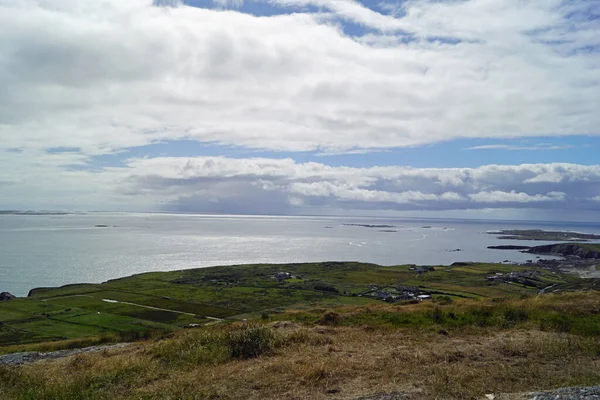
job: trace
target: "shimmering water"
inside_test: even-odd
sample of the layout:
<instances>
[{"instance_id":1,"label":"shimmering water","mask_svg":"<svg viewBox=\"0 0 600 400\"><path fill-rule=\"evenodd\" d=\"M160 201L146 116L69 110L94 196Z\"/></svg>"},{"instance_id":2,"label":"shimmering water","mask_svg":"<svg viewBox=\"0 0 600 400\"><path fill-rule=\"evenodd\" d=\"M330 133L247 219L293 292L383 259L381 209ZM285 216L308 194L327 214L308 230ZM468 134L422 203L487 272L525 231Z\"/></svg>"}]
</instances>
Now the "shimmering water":
<instances>
[{"instance_id":1,"label":"shimmering water","mask_svg":"<svg viewBox=\"0 0 600 400\"><path fill-rule=\"evenodd\" d=\"M532 245L532 242L502 241L484 232L492 230L518 228L571 230L600 233L600 224L547 224L518 222L352 218L304 217L218 216L121 213L89 213L73 215L44 215L38 216L0 215L0 291L8 291L16 295L26 295L31 288L85 282L98 282L142 272L191 268L231 264L260 263L283 263L336 260L351 260L390 265L411 263L418 264L447 264L457 261L525 261L533 256L513 251L487 250L486 246L497 244L519 244ZM350 223L397 225L396 232L383 232L379 229L345 225Z\"/></svg>"}]
</instances>

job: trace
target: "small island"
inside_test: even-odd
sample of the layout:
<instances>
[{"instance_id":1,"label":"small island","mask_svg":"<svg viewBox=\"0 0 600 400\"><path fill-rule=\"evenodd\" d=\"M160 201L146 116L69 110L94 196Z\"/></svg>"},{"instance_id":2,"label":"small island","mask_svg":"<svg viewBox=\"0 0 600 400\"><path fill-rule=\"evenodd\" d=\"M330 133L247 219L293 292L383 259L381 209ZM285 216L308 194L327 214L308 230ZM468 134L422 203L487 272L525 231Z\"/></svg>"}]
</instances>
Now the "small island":
<instances>
[{"instance_id":1,"label":"small island","mask_svg":"<svg viewBox=\"0 0 600 400\"><path fill-rule=\"evenodd\" d=\"M361 224L348 223L342 225L349 226L353 226L369 228L394 228L398 227L395 225L375 224Z\"/></svg>"}]
</instances>

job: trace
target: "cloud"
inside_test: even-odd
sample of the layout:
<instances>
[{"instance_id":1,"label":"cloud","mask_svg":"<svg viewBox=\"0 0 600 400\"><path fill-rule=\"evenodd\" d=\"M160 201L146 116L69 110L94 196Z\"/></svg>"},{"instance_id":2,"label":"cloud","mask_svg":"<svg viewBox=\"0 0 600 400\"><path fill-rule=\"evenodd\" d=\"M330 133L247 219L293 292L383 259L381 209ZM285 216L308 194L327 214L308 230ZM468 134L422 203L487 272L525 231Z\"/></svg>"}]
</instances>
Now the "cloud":
<instances>
[{"instance_id":1,"label":"cloud","mask_svg":"<svg viewBox=\"0 0 600 400\"><path fill-rule=\"evenodd\" d=\"M600 104L599 39L595 22L584 19L586 2L494 0L473 0L444 2L416 0L404 2L396 14L381 14L354 1L328 0L273 0L283 14L259 17L236 11L211 10L185 6L171 0L107 0L100 2L84 0L2 0L0 6L0 134L4 146L37 152L52 147L79 148L83 155L113 154L128 148L166 140L184 139L255 149L333 153L423 145L460 138L505 138L600 133ZM369 33L345 34L346 22L361 24Z\"/></svg>"},{"instance_id":2,"label":"cloud","mask_svg":"<svg viewBox=\"0 0 600 400\"><path fill-rule=\"evenodd\" d=\"M156 158L130 159L125 168L109 168L103 173L120 175L122 185L116 189L132 199L140 197L153 198L166 209L182 211L181 204L185 204L184 211L214 211L236 213L264 212L265 208L287 213L305 213L323 208L385 210L447 210L515 208L580 209L595 209L600 195L600 166L585 166L570 164L527 164L515 166L488 165L476 168L441 168L373 167L367 168L333 167L318 163L298 163L290 159L201 157L187 158L160 157Z\"/></svg>"},{"instance_id":3,"label":"cloud","mask_svg":"<svg viewBox=\"0 0 600 400\"><path fill-rule=\"evenodd\" d=\"M469 198L474 201L480 203L520 203L543 202L548 202L565 201L567 196L565 193L559 192L550 192L544 195L540 194L531 195L521 192L518 193L514 190L510 192L497 191L479 192L474 194L470 194Z\"/></svg>"},{"instance_id":4,"label":"cloud","mask_svg":"<svg viewBox=\"0 0 600 400\"><path fill-rule=\"evenodd\" d=\"M463 150L525 150L529 151L552 150L564 150L573 148L575 146L569 145L562 145L542 144L538 144L526 146L518 145L494 144L489 145L484 145L468 147Z\"/></svg>"}]
</instances>

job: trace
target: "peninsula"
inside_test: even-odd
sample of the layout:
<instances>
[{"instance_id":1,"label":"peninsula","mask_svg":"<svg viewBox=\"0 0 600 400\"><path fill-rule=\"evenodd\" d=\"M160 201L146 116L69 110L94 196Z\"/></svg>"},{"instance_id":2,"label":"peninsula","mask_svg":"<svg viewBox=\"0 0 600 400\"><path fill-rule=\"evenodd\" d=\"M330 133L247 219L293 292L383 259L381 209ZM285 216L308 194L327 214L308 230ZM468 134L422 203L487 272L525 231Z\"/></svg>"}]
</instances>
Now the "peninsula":
<instances>
[{"instance_id":1,"label":"peninsula","mask_svg":"<svg viewBox=\"0 0 600 400\"><path fill-rule=\"evenodd\" d=\"M521 240L544 241L570 241L572 242L594 240L600 240L600 235L586 233L566 231L549 231L537 229L526 230L512 229L511 230L489 231L488 234L497 235L498 239L511 240Z\"/></svg>"}]
</instances>

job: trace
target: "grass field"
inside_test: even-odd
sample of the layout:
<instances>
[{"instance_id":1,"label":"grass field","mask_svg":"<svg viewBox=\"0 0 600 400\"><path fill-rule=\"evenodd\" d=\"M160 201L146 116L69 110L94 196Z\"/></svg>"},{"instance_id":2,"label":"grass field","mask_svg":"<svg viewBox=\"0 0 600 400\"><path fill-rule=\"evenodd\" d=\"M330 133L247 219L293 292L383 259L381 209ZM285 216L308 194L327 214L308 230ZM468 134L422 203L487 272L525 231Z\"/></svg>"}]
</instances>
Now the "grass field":
<instances>
[{"instance_id":1,"label":"grass field","mask_svg":"<svg viewBox=\"0 0 600 400\"><path fill-rule=\"evenodd\" d=\"M516 393L570 386L600 384L600 291L588 291L495 299L456 299L441 297L435 301L401 305L379 302L366 305L323 305L300 309L300 305L244 323L234 322L213 325L204 329L176 331L166 338L142 341L128 347L18 367L0 367L0 392L7 400L36 399L242 399L365 399L379 393L395 393L411 400L438 399L483 399L485 394Z\"/></svg>"},{"instance_id":2,"label":"grass field","mask_svg":"<svg viewBox=\"0 0 600 400\"><path fill-rule=\"evenodd\" d=\"M594 251L600 252L600 243L593 243L595 244L589 243L580 243L579 245L582 247L590 249Z\"/></svg>"},{"instance_id":3,"label":"grass field","mask_svg":"<svg viewBox=\"0 0 600 400\"><path fill-rule=\"evenodd\" d=\"M498 273L523 272L526 267L513 265L470 263L453 266L440 266L426 273L417 273L414 266L405 265L388 267L354 262L327 262L317 263L274 265L240 265L178 271L148 273L109 281L102 284L69 285L58 288L43 288L32 290L29 297L0 303L0 353L8 351L18 345L50 341L65 341L69 345L84 338L95 338L99 341L168 333L192 325L203 325L225 319L253 318L263 313L276 313L287 308L307 308L320 304L328 307L376 305L383 302L366 296L370 285L392 289L399 285L414 286L436 298L461 299L502 298L535 295L542 288L552 285L563 285L572 290L590 283L573 276L553 273L543 270L523 283L488 282L487 277ZM290 272L291 279L273 279L278 272Z\"/></svg>"}]
</instances>

